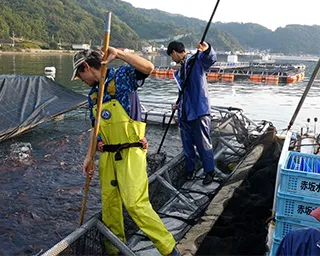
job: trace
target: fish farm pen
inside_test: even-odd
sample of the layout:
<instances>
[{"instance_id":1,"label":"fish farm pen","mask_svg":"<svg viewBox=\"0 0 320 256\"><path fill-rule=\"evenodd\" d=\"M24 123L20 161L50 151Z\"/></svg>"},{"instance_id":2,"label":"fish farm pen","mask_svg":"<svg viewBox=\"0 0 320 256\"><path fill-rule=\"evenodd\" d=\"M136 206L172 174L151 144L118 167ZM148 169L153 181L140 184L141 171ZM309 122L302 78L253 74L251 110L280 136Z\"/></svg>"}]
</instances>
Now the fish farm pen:
<instances>
[{"instance_id":1,"label":"fish farm pen","mask_svg":"<svg viewBox=\"0 0 320 256\"><path fill-rule=\"evenodd\" d=\"M221 62L217 62L212 66L207 74L207 80L210 82L226 82L245 81L249 81L253 83L264 83L269 84L288 83L286 84L296 83L304 79L305 73L305 65L301 64L287 64L265 63L259 63L239 62L235 63ZM173 78L174 72L178 70L178 67L174 66L175 67L156 67L152 73L153 76L159 78Z\"/></svg>"}]
</instances>

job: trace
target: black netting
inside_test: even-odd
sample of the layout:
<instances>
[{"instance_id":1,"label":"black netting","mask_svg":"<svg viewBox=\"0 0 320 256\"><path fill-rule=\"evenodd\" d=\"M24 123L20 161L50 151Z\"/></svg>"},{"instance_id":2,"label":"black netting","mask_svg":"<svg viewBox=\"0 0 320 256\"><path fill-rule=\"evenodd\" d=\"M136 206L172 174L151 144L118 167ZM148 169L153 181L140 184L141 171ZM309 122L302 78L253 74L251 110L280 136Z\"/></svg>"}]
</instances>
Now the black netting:
<instances>
[{"instance_id":1,"label":"black netting","mask_svg":"<svg viewBox=\"0 0 320 256\"><path fill-rule=\"evenodd\" d=\"M202 243L196 255L266 255L267 251L267 231L266 220L270 217L273 201L273 196L276 176L277 166L283 143L276 138L270 141L270 134L268 133L261 139L265 147L263 154L253 167L249 172L247 177L239 188L235 191L234 195L221 215Z\"/></svg>"},{"instance_id":2,"label":"black netting","mask_svg":"<svg viewBox=\"0 0 320 256\"><path fill-rule=\"evenodd\" d=\"M85 233L74 242L67 248L60 253L59 255L67 256L71 256L78 255L76 256L87 255L104 255L106 254L104 244L105 239L106 239L95 226L93 226Z\"/></svg>"},{"instance_id":3,"label":"black netting","mask_svg":"<svg viewBox=\"0 0 320 256\"><path fill-rule=\"evenodd\" d=\"M86 104L86 97L76 93L71 90L60 85L47 77L39 76L2 75L0 75L0 141L1 141L16 135L25 131L60 114L67 112L80 106Z\"/></svg>"}]
</instances>

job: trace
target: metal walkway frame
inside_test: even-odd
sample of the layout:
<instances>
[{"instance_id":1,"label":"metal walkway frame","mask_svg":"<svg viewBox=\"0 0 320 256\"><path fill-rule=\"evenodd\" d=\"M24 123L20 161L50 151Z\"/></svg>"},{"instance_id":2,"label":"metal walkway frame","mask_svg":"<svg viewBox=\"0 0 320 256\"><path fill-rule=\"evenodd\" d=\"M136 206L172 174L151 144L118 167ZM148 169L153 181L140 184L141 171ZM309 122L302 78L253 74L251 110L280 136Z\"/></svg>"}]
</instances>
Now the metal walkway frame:
<instances>
[{"instance_id":1,"label":"metal walkway frame","mask_svg":"<svg viewBox=\"0 0 320 256\"><path fill-rule=\"evenodd\" d=\"M246 154L255 140L264 134L267 130L269 126L269 122L256 123L244 115L241 109L229 107L211 107L212 111L213 123L216 124L212 131L212 135L219 145L215 151L215 158L228 157L232 157L238 159L238 164L234 169L231 174L227 175L217 168L216 171L219 175L209 186L202 186L202 178L204 174L201 168L197 171L197 178L193 181L188 181L182 185L180 189L175 188L170 176L170 172L184 171L184 156L182 152L161 168L149 176L149 185L158 182L170 195L170 199L157 211L170 232L174 235L177 241L181 240L192 226L192 222L196 223L200 213L206 208L215 194L223 184L221 180L227 180L238 167L241 163L241 160ZM63 252L88 232L89 229L95 228L118 249L124 255L161 255L148 239L145 234L140 231L136 232L125 244L109 230L101 221L101 215L99 214L90 219L84 224L43 254L44 256L65 255Z\"/></svg>"}]
</instances>

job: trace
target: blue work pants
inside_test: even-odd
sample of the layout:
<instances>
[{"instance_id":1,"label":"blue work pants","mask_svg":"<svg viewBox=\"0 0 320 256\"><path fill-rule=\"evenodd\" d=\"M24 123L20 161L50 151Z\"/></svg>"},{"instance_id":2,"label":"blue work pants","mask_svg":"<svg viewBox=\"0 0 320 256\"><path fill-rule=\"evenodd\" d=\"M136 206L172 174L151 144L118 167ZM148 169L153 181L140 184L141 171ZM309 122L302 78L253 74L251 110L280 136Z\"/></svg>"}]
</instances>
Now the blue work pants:
<instances>
[{"instance_id":1,"label":"blue work pants","mask_svg":"<svg viewBox=\"0 0 320 256\"><path fill-rule=\"evenodd\" d=\"M186 160L186 168L188 172L194 171L196 162L196 157L195 146L197 150L205 172L212 172L214 169L214 156L212 148L212 142L210 134L211 121L211 117L208 115L202 116L196 119L191 121L187 121L182 118L180 120L180 130L184 153Z\"/></svg>"}]
</instances>

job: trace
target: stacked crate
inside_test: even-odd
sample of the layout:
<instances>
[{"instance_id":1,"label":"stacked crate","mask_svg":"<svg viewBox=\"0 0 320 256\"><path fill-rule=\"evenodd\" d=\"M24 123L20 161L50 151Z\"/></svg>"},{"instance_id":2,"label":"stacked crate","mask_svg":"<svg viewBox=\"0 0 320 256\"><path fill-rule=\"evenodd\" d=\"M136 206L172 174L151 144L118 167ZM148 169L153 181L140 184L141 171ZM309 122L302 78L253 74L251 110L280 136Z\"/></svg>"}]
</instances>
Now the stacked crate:
<instances>
[{"instance_id":1,"label":"stacked crate","mask_svg":"<svg viewBox=\"0 0 320 256\"><path fill-rule=\"evenodd\" d=\"M310 215L313 210L320 207L320 156L316 155L305 154L297 152L289 151L287 158L281 169L280 176L280 183L277 195L277 201L276 222L275 231L273 239L273 243L270 255L275 255L277 249L281 241L287 233L298 228L309 227L320 227L320 222Z\"/></svg>"}]
</instances>

